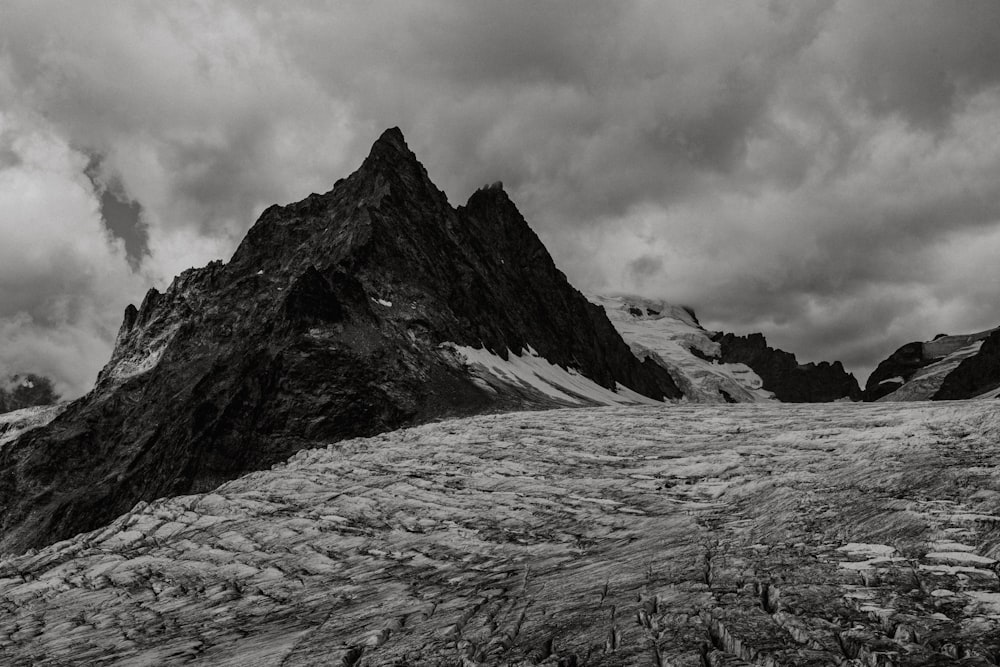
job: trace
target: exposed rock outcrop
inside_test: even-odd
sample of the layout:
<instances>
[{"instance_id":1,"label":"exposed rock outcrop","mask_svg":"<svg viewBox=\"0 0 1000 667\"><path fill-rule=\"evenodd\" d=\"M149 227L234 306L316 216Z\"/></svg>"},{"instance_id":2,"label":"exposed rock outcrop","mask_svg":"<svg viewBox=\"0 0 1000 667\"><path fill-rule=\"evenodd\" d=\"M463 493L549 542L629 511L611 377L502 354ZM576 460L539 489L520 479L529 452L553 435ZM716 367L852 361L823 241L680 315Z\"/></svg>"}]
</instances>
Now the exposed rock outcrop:
<instances>
[{"instance_id":1,"label":"exposed rock outcrop","mask_svg":"<svg viewBox=\"0 0 1000 667\"><path fill-rule=\"evenodd\" d=\"M866 401L882 400L893 401L916 400L929 400L936 397L949 376L967 359L974 358L987 338L1000 329L992 329L971 334L959 335L939 335L930 341L906 343L879 364L867 380L864 395ZM962 375L971 382L971 367L980 362L972 360ZM949 392L956 392L959 386L953 383Z\"/></svg>"},{"instance_id":2,"label":"exposed rock outcrop","mask_svg":"<svg viewBox=\"0 0 1000 667\"><path fill-rule=\"evenodd\" d=\"M726 363L741 363L751 368L763 381L763 388L773 393L778 400L785 402L826 402L844 399L855 401L861 399L861 391L853 374L847 373L840 361L799 364L794 354L769 347L762 333L754 333L747 336L739 336L729 333L718 333L713 339L720 344L720 359Z\"/></svg>"},{"instance_id":3,"label":"exposed rock outcrop","mask_svg":"<svg viewBox=\"0 0 1000 667\"><path fill-rule=\"evenodd\" d=\"M21 434L49 423L65 409L67 403L56 403L58 404L29 407L0 414L0 449L17 439Z\"/></svg>"},{"instance_id":4,"label":"exposed rock outcrop","mask_svg":"<svg viewBox=\"0 0 1000 667\"><path fill-rule=\"evenodd\" d=\"M934 359L928 358L924 355L923 343L918 341L909 343L902 346L886 359L879 363L867 380L864 395L864 400L873 401L889 394L899 388L922 367L933 363Z\"/></svg>"},{"instance_id":5,"label":"exposed rock outcrop","mask_svg":"<svg viewBox=\"0 0 1000 667\"><path fill-rule=\"evenodd\" d=\"M933 400L954 400L974 398L993 393L1000 387L1000 330L995 330L985 339L977 352L973 355L962 360L944 379L939 390L933 396Z\"/></svg>"},{"instance_id":6,"label":"exposed rock outcrop","mask_svg":"<svg viewBox=\"0 0 1000 667\"><path fill-rule=\"evenodd\" d=\"M500 186L476 191L465 206L453 208L430 180L396 128L380 136L361 168L327 193L265 210L230 260L183 272L164 293L151 289L139 308L128 307L112 357L89 395L73 403L50 424L27 432L0 452L0 553L45 544L104 524L142 500L206 490L247 471L264 468L315 442L362 436L443 417L493 411L594 402L566 391L564 401L523 383L479 378L454 350L480 348L502 361L524 350L612 394L627 388L646 400L681 396L667 372L651 361L641 362L632 354L600 308L588 302L568 282Z\"/></svg>"}]
</instances>

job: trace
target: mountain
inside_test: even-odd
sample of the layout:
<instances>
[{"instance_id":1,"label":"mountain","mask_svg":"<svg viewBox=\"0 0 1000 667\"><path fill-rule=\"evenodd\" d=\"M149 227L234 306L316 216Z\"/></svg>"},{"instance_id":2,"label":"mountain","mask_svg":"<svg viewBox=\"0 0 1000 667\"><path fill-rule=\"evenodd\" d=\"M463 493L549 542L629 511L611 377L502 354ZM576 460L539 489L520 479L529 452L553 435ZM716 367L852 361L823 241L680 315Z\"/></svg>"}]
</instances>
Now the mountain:
<instances>
[{"instance_id":1,"label":"mountain","mask_svg":"<svg viewBox=\"0 0 1000 667\"><path fill-rule=\"evenodd\" d=\"M435 423L299 452L288 463L234 480L210 492L141 503L108 526L21 556L0 560L0 664L45 667L80 665L222 665L255 667L435 665L736 667L741 666L995 667L1000 650L998 438L1000 415L993 405L970 401L938 404L680 405L668 410L633 406L490 415Z\"/></svg>"},{"instance_id":2,"label":"mountain","mask_svg":"<svg viewBox=\"0 0 1000 667\"><path fill-rule=\"evenodd\" d=\"M975 354L962 360L956 368L945 376L941 386L932 398L936 400L956 400L974 398L1000 398L1000 329L992 331Z\"/></svg>"},{"instance_id":3,"label":"mountain","mask_svg":"<svg viewBox=\"0 0 1000 667\"><path fill-rule=\"evenodd\" d=\"M745 363L723 363L721 345L713 339L714 334L704 329L691 309L661 301L630 295L605 296L589 295L590 300L604 308L607 316L637 357L652 360L667 369L683 393L686 400L702 403L755 402L774 400L774 395L765 389L761 377Z\"/></svg>"},{"instance_id":4,"label":"mountain","mask_svg":"<svg viewBox=\"0 0 1000 667\"><path fill-rule=\"evenodd\" d=\"M50 423L26 432L0 450L0 554L44 544L105 524L141 500L208 490L244 472L266 468L305 447L448 417L516 409L658 401L682 395L668 373L656 363L636 358L603 313L570 285L499 184L476 191L465 205L454 209L407 146L398 128L380 136L359 169L324 194L265 210L229 261L183 272L164 293L150 289L139 308L128 306L111 358L88 395L72 403Z\"/></svg>"},{"instance_id":5,"label":"mountain","mask_svg":"<svg viewBox=\"0 0 1000 667\"><path fill-rule=\"evenodd\" d=\"M959 335L939 335L929 341L907 343L899 348L877 366L866 382L864 400L900 401L942 399L973 398L997 388L1000 383L1000 369L996 357L997 336L1000 332L1000 327L971 334Z\"/></svg>"},{"instance_id":6,"label":"mountain","mask_svg":"<svg viewBox=\"0 0 1000 667\"><path fill-rule=\"evenodd\" d=\"M826 402L838 400L860 400L861 392L853 375L847 373L840 362L799 364L793 354L767 346L766 339L759 333L746 336L706 331L691 308L631 295L600 296L590 295L591 301L602 306L613 324L637 357L654 361L668 370L687 400L702 403L737 403L776 400L783 402Z\"/></svg>"},{"instance_id":7,"label":"mountain","mask_svg":"<svg viewBox=\"0 0 1000 667\"><path fill-rule=\"evenodd\" d=\"M855 377L846 372L840 361L800 364L793 353L769 347L764 336L758 332L743 336L721 332L714 335L712 339L720 345L720 360L727 364L744 364L753 370L762 380L764 389L774 394L775 398L783 402L804 403L826 402L840 400L860 400L862 394Z\"/></svg>"},{"instance_id":8,"label":"mountain","mask_svg":"<svg viewBox=\"0 0 1000 667\"><path fill-rule=\"evenodd\" d=\"M67 403L59 403L52 405L35 406L20 409L0 414L0 449L17 439L21 434L49 423L65 409Z\"/></svg>"},{"instance_id":9,"label":"mountain","mask_svg":"<svg viewBox=\"0 0 1000 667\"><path fill-rule=\"evenodd\" d=\"M60 403L52 382L48 377L30 374L16 374L10 377L5 387L0 385L0 450L23 433L46 424L53 420L66 407L66 403Z\"/></svg>"}]
</instances>

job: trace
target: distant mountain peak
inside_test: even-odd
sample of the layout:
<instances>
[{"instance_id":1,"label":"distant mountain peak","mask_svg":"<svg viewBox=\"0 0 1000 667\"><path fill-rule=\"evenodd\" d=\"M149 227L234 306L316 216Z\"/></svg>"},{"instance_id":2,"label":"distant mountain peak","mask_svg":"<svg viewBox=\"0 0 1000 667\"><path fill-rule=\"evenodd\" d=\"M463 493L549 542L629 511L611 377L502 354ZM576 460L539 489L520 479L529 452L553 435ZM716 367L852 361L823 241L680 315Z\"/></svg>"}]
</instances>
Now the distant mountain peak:
<instances>
[{"instance_id":1,"label":"distant mountain peak","mask_svg":"<svg viewBox=\"0 0 1000 667\"><path fill-rule=\"evenodd\" d=\"M954 399L970 398L996 390L1000 382L1000 368L997 339L986 345L990 338L1000 338L1000 326L991 329L963 335L937 334L932 340L910 342L900 347L880 363L868 378L865 389L865 401L899 401Z\"/></svg>"},{"instance_id":2,"label":"distant mountain peak","mask_svg":"<svg viewBox=\"0 0 1000 667\"><path fill-rule=\"evenodd\" d=\"M385 130L376 140L373 144L370 151L369 159L373 158L387 157L395 159L402 159L406 160L417 161L415 154L409 149L402 131L397 127L392 127Z\"/></svg>"}]
</instances>

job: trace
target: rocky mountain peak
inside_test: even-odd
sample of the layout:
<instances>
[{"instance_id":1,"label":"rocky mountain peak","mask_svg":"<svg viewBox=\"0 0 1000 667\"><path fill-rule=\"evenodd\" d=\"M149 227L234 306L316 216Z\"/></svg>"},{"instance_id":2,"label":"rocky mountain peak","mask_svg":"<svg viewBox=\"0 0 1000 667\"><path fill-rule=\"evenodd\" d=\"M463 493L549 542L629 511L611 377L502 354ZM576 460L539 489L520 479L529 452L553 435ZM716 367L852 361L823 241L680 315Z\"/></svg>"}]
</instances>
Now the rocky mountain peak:
<instances>
[{"instance_id":1,"label":"rocky mountain peak","mask_svg":"<svg viewBox=\"0 0 1000 667\"><path fill-rule=\"evenodd\" d=\"M386 129L373 144L359 171L363 172L381 169L392 172L415 169L419 168L426 175L416 156L409 148L401 131L398 127Z\"/></svg>"},{"instance_id":2,"label":"rocky mountain peak","mask_svg":"<svg viewBox=\"0 0 1000 667\"><path fill-rule=\"evenodd\" d=\"M374 143L367 157L358 171L348 179L353 185L373 188L377 198L396 191L398 196L412 198L432 200L441 205L447 205L447 196L433 184L425 168L407 144L401 130L396 126L385 131Z\"/></svg>"},{"instance_id":3,"label":"rocky mountain peak","mask_svg":"<svg viewBox=\"0 0 1000 667\"><path fill-rule=\"evenodd\" d=\"M398 126L394 126L385 130L373 144L371 151L372 154L388 151L415 160L416 158L406 143L405 138L401 130Z\"/></svg>"},{"instance_id":4,"label":"rocky mountain peak","mask_svg":"<svg viewBox=\"0 0 1000 667\"><path fill-rule=\"evenodd\" d=\"M472 236L487 247L492 247L505 254L509 254L518 266L535 265L541 263L555 271L555 266L540 239L528 225L516 205L503 188L500 182L478 189L472 194L465 206L459 208L460 213L466 221Z\"/></svg>"},{"instance_id":5,"label":"rocky mountain peak","mask_svg":"<svg viewBox=\"0 0 1000 667\"><path fill-rule=\"evenodd\" d=\"M772 392L778 400L785 402L824 402L840 400L860 401L861 391L855 376L846 372L840 361L800 364L794 354L769 346L762 333L754 333L744 336L718 332L713 339L720 344L722 363L744 363L762 378L764 389Z\"/></svg>"},{"instance_id":6,"label":"rocky mountain peak","mask_svg":"<svg viewBox=\"0 0 1000 667\"><path fill-rule=\"evenodd\" d=\"M473 211L484 211L490 209L516 213L516 217L520 217L520 213L508 194L504 189L502 182L498 181L479 188L471 194L464 208Z\"/></svg>"},{"instance_id":7,"label":"rocky mountain peak","mask_svg":"<svg viewBox=\"0 0 1000 667\"><path fill-rule=\"evenodd\" d=\"M164 292L150 291L140 308L127 308L113 357L102 372L95 390L73 403L51 423L23 434L0 451L0 553L42 544L102 525L141 500L205 490L247 471L265 468L306 447L447 417L498 411L677 398L681 394L666 369L635 357L602 311L574 290L502 187L490 187L473 194L466 206L453 209L395 127L382 134L359 169L325 193L263 211L230 261L183 272Z\"/></svg>"}]
</instances>

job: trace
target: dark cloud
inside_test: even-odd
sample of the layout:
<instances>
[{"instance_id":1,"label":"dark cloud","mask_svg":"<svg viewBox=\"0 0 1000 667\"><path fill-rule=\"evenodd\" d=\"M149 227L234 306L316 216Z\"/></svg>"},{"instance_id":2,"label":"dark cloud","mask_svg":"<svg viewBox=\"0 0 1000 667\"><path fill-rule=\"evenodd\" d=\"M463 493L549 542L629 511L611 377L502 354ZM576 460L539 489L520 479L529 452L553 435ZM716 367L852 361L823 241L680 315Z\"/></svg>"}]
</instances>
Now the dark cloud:
<instances>
[{"instance_id":1,"label":"dark cloud","mask_svg":"<svg viewBox=\"0 0 1000 667\"><path fill-rule=\"evenodd\" d=\"M14 151L9 148L0 148L0 169L4 169L16 167L21 164L20 157Z\"/></svg>"},{"instance_id":2,"label":"dark cloud","mask_svg":"<svg viewBox=\"0 0 1000 667\"><path fill-rule=\"evenodd\" d=\"M133 268L137 268L144 256L148 254L148 236L144 226L141 221L141 207L136 203L129 200L127 196L118 194L112 189L107 189L101 195L101 212L102 218L109 231L123 241L129 263Z\"/></svg>"},{"instance_id":3,"label":"dark cloud","mask_svg":"<svg viewBox=\"0 0 1000 667\"><path fill-rule=\"evenodd\" d=\"M99 195L101 216L106 228L116 237L122 240L130 266L134 269L138 268L143 258L149 254L147 229L142 220L142 210L140 205L128 196L118 177L103 172L100 156L90 155L90 161L84 171Z\"/></svg>"},{"instance_id":4,"label":"dark cloud","mask_svg":"<svg viewBox=\"0 0 1000 667\"><path fill-rule=\"evenodd\" d=\"M634 282L641 285L648 277L655 276L663 272L664 266L664 260L662 257L653 255L644 255L633 260L628 263L628 270L631 277Z\"/></svg>"},{"instance_id":5,"label":"dark cloud","mask_svg":"<svg viewBox=\"0 0 1000 667\"><path fill-rule=\"evenodd\" d=\"M858 59L858 71L852 85L876 113L899 113L909 121L924 128L937 129L944 127L969 96L1000 82L1000 43L996 37L1000 22L1000 4L991 0L979 0L950 4L926 0L912 2L856 3L851 8L850 27L855 29L857 51L852 55Z\"/></svg>"},{"instance_id":6,"label":"dark cloud","mask_svg":"<svg viewBox=\"0 0 1000 667\"><path fill-rule=\"evenodd\" d=\"M760 330L804 359L841 358L861 376L896 345L914 338L986 327L999 321L1000 145L995 119L1000 103L1000 5L993 0L942 3L929 0L765 0L745 2L568 0L452 3L438 0L276 4L264 2L84 3L8 1L0 31L0 171L22 187L3 202L3 240L27 238L16 227L24 217L54 221L31 240L37 262L14 261L1 269L0 321L6 340L0 365L54 354L26 340L86 341L87 355L103 359L124 304L185 268L228 255L262 208L324 191L359 163L382 128L399 125L433 177L457 204L481 184L501 179L572 281L589 290L634 291L693 305L704 323L736 331ZM43 370L80 392L98 362L70 362L67 354ZM56 186L52 176L77 198L33 198L27 184ZM101 179L79 178L92 154L101 155Z\"/></svg>"}]
</instances>

